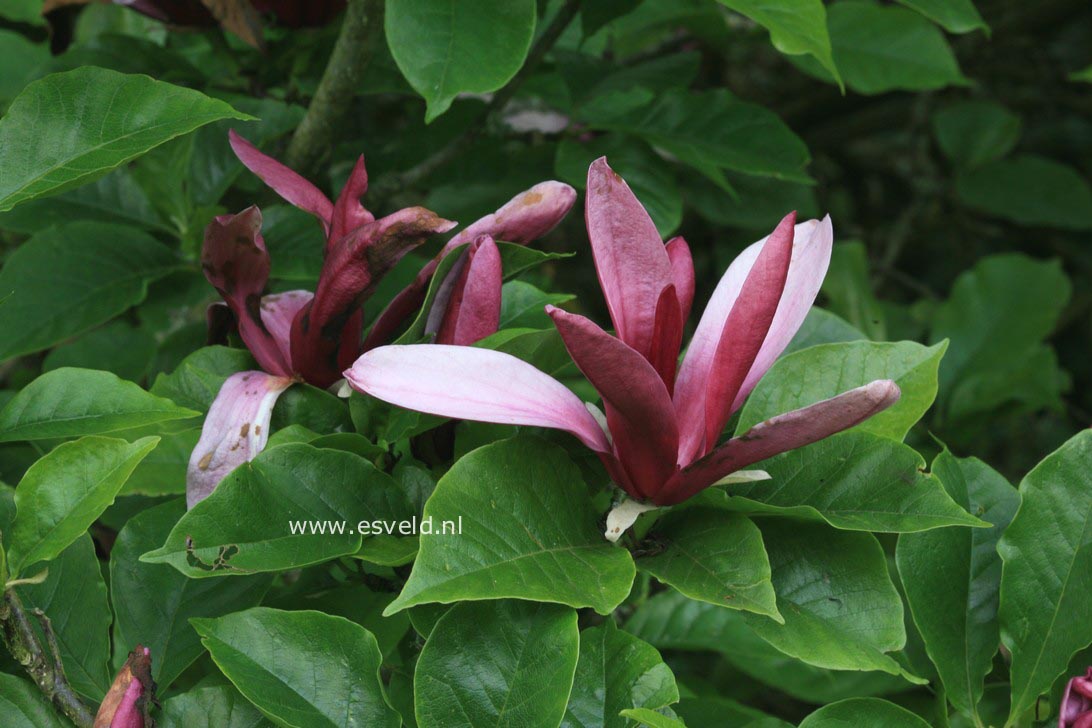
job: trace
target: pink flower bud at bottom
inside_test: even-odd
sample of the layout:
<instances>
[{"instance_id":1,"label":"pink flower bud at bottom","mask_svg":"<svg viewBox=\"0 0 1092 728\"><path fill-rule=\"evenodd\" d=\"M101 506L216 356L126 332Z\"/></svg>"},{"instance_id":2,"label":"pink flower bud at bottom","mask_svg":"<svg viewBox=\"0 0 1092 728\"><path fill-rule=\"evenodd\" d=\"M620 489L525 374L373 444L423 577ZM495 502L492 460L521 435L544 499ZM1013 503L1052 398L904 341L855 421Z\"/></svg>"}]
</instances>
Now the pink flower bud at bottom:
<instances>
[{"instance_id":1,"label":"pink flower bud at bottom","mask_svg":"<svg viewBox=\"0 0 1092 728\"><path fill-rule=\"evenodd\" d=\"M151 723L147 719L147 713L155 692L155 684L151 676L151 656L148 648L139 645L129 655L102 703L94 721L93 728L143 728Z\"/></svg>"}]
</instances>

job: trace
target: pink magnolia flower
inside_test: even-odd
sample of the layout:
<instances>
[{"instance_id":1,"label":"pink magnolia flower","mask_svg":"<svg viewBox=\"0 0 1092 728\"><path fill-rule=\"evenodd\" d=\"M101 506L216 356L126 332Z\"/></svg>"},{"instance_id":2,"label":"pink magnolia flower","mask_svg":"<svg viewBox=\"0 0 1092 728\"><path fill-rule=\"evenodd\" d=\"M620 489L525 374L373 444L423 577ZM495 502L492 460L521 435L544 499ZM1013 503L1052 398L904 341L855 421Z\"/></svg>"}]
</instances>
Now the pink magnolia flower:
<instances>
[{"instance_id":1,"label":"pink magnolia flower","mask_svg":"<svg viewBox=\"0 0 1092 728\"><path fill-rule=\"evenodd\" d=\"M145 728L147 716L156 687L151 675L151 657L149 648L138 645L134 651L130 653L126 662L118 673L110 689L101 704L93 724L93 728Z\"/></svg>"},{"instance_id":2,"label":"pink magnolia flower","mask_svg":"<svg viewBox=\"0 0 1092 728\"><path fill-rule=\"evenodd\" d=\"M261 234L261 212L253 206L236 215L217 216L206 229L202 258L204 273L234 314L240 336L262 369L229 376L211 407L187 468L187 501L190 507L209 495L226 474L261 451L267 442L272 411L279 395L297 380L328 388L365 348L387 342L421 305L439 260L430 261L399 299L406 305L386 310L369 335L370 344L362 342L364 302L384 275L408 252L434 234L448 231L456 225L421 207L406 208L378 220L358 202L368 186L363 157L359 159L335 203L309 182L231 131L231 145L241 161L289 203L318 217L326 234L325 257L315 293L299 290L263 296L270 274L270 259ZM467 251L443 282L430 313L427 329L443 345L468 345L496 331L499 322L502 275L500 254L493 238L526 243L552 229L569 210L576 196L571 186L544 181L454 236L444 247L444 254L465 246Z\"/></svg>"},{"instance_id":3,"label":"pink magnolia flower","mask_svg":"<svg viewBox=\"0 0 1092 728\"><path fill-rule=\"evenodd\" d=\"M1089 667L1084 676L1075 676L1068 681L1060 706L1058 728L1092 728L1092 667Z\"/></svg>"},{"instance_id":4,"label":"pink magnolia flower","mask_svg":"<svg viewBox=\"0 0 1092 728\"><path fill-rule=\"evenodd\" d=\"M817 294L828 267L833 236L829 218L794 225L795 214L788 215L768 237L750 246L733 262L713 293L677 372L683 329L694 296L694 271L688 246L681 237L663 244L652 221L624 181L600 158L588 170L586 221L597 270L617 336L609 335L589 319L551 307L547 308L572 358L603 398L605 423L561 383L515 357L490 350L432 346L384 346L365 353L345 374L352 387L390 403L437 415L498 423L550 427L570 432L599 455L613 481L634 499L658 505L678 504L733 472L781 452L800 447L853 426L895 403L900 389L891 380L876 381L833 398L770 419L719 445L720 432L799 329Z\"/></svg>"}]
</instances>

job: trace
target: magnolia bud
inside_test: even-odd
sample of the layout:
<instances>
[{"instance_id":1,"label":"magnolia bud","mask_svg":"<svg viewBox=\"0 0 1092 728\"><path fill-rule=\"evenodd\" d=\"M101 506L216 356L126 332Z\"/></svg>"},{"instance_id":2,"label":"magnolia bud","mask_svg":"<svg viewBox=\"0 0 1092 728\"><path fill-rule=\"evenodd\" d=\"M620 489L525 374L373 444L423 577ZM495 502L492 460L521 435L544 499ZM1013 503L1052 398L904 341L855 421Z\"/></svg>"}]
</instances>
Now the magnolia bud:
<instances>
[{"instance_id":1,"label":"magnolia bud","mask_svg":"<svg viewBox=\"0 0 1092 728\"><path fill-rule=\"evenodd\" d=\"M1070 679L1065 690L1060 707L1058 728L1092 728L1092 667L1088 667L1084 676L1078 676Z\"/></svg>"},{"instance_id":2,"label":"magnolia bud","mask_svg":"<svg viewBox=\"0 0 1092 728\"><path fill-rule=\"evenodd\" d=\"M104 699L94 721L93 728L152 728L153 724L147 714L155 692L155 684L151 676L151 664L150 649L139 645L129 655L127 661L118 673L113 684Z\"/></svg>"}]
</instances>

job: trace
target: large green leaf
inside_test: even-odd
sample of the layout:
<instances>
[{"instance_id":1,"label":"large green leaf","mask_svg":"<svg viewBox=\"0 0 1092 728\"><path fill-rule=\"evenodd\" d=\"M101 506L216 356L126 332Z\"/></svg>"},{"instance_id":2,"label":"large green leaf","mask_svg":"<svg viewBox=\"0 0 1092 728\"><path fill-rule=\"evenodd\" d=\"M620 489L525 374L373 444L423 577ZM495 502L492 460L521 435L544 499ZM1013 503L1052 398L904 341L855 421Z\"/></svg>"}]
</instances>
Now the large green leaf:
<instances>
[{"instance_id":1,"label":"large green leaf","mask_svg":"<svg viewBox=\"0 0 1092 728\"><path fill-rule=\"evenodd\" d=\"M1022 122L1019 116L997 103L983 100L967 100L948 105L934 114L932 120L934 134L941 149L958 167L970 169L1004 157L1015 145L1020 137Z\"/></svg>"},{"instance_id":2,"label":"large green leaf","mask_svg":"<svg viewBox=\"0 0 1092 728\"><path fill-rule=\"evenodd\" d=\"M960 175L956 181L956 191L963 204L988 214L1027 226L1043 226L1074 230L1092 230L1092 185L1086 177L1072 167L1047 158L1028 154L997 160Z\"/></svg>"},{"instance_id":3,"label":"large green leaf","mask_svg":"<svg viewBox=\"0 0 1092 728\"><path fill-rule=\"evenodd\" d=\"M997 546L1003 562L999 613L1002 642L1011 653L1011 716L1021 716L1067 668L1071 655L1092 643L1092 609L1087 598L1092 589L1092 490L1088 486L1088 474L1092 468L1092 431L1083 430L1046 458L1025 477L1020 486L1021 506Z\"/></svg>"},{"instance_id":4,"label":"large green leaf","mask_svg":"<svg viewBox=\"0 0 1092 728\"><path fill-rule=\"evenodd\" d=\"M849 241L833 245L830 265L821 288L827 299L827 308L876 341L886 341L886 317L881 303L874 294L867 248L861 241Z\"/></svg>"},{"instance_id":5,"label":"large green leaf","mask_svg":"<svg viewBox=\"0 0 1092 728\"><path fill-rule=\"evenodd\" d=\"M769 30L772 45L786 55L810 54L836 79L840 77L833 59L830 38L828 33L826 11L821 0L718 0L724 5L748 17Z\"/></svg>"},{"instance_id":6,"label":"large green leaf","mask_svg":"<svg viewBox=\"0 0 1092 728\"><path fill-rule=\"evenodd\" d=\"M683 721L678 718L661 712L646 708L633 708L620 711L620 717L636 721L638 726L646 728L687 728Z\"/></svg>"},{"instance_id":7,"label":"large green leaf","mask_svg":"<svg viewBox=\"0 0 1092 728\"><path fill-rule=\"evenodd\" d=\"M932 469L955 501L993 526L988 529L947 528L900 536L896 553L898 570L914 620L923 638L926 650L936 666L949 701L963 712L977 715L977 705L983 693L983 684L999 645L997 614L1001 564L996 548L998 540L1015 513L1020 501L1019 494L1003 477L980 460L955 458L946 450L934 460Z\"/></svg>"},{"instance_id":8,"label":"large green leaf","mask_svg":"<svg viewBox=\"0 0 1092 728\"><path fill-rule=\"evenodd\" d=\"M211 685L191 689L163 701L161 715L156 724L162 728L269 728L272 724L231 685Z\"/></svg>"},{"instance_id":9,"label":"large green leaf","mask_svg":"<svg viewBox=\"0 0 1092 728\"><path fill-rule=\"evenodd\" d=\"M759 529L747 517L716 508L696 507L669 514L657 523L650 536L655 545L652 554L638 559L638 566L689 597L725 607L757 613L780 620L771 579L770 566Z\"/></svg>"},{"instance_id":10,"label":"large green leaf","mask_svg":"<svg viewBox=\"0 0 1092 728\"><path fill-rule=\"evenodd\" d=\"M19 594L26 609L41 609L49 619L60 650L66 677L75 690L95 702L101 701L109 687L112 678L109 673L111 613L107 599L107 590L91 536L82 533L73 543L50 562L46 579L41 583L19 586Z\"/></svg>"},{"instance_id":11,"label":"large green leaf","mask_svg":"<svg viewBox=\"0 0 1092 728\"><path fill-rule=\"evenodd\" d=\"M471 3L458 3L441 0L389 0L385 13L385 27L388 44L395 61L413 88L425 98L427 104L426 123L445 113L458 93L485 93L497 90L508 82L522 66L528 52L535 28L536 8L534 0L481 0Z\"/></svg>"},{"instance_id":12,"label":"large green leaf","mask_svg":"<svg viewBox=\"0 0 1092 728\"><path fill-rule=\"evenodd\" d=\"M11 674L0 673L0 713L4 718L5 728L70 728L70 723L60 716L56 710L36 686L26 680Z\"/></svg>"},{"instance_id":13,"label":"large green leaf","mask_svg":"<svg viewBox=\"0 0 1092 728\"><path fill-rule=\"evenodd\" d=\"M800 724L800 728L844 728L848 726L886 728L928 728L929 724L921 718L907 710L888 701L875 698L853 698L822 707L805 718Z\"/></svg>"},{"instance_id":14,"label":"large green leaf","mask_svg":"<svg viewBox=\"0 0 1092 728\"><path fill-rule=\"evenodd\" d=\"M179 407L169 400L151 394L134 383L123 380L108 372L73 368L62 368L42 375L21 390L0 412L0 442L72 437L113 432L163 421L196 417L200 412Z\"/></svg>"},{"instance_id":15,"label":"large green leaf","mask_svg":"<svg viewBox=\"0 0 1092 728\"><path fill-rule=\"evenodd\" d=\"M628 633L620 631L611 619L599 626L588 628L580 632L580 647L574 682L561 728L626 728L627 722L618 716L621 710L632 708L657 709L676 702L679 696L674 676L655 648Z\"/></svg>"},{"instance_id":16,"label":"large green leaf","mask_svg":"<svg viewBox=\"0 0 1092 728\"><path fill-rule=\"evenodd\" d=\"M742 434L755 425L774 416L807 406L879 379L893 379L898 385L902 393L896 404L859 425L855 429L901 440L932 404L936 396L938 368L947 346L946 341L929 348L910 341L891 343L853 341L812 347L781 358L760 381L743 408L736 429L736 434Z\"/></svg>"},{"instance_id":17,"label":"large green leaf","mask_svg":"<svg viewBox=\"0 0 1092 728\"><path fill-rule=\"evenodd\" d=\"M47 372L68 367L106 371L131 381L142 381L159 344L152 330L146 327L138 328L122 320L114 320L73 340L54 347L46 356L42 364L42 371Z\"/></svg>"},{"instance_id":18,"label":"large green leaf","mask_svg":"<svg viewBox=\"0 0 1092 728\"><path fill-rule=\"evenodd\" d=\"M288 612L258 607L216 619L192 619L192 623L215 662L236 687L278 725L294 728L341 728L347 725L398 728L402 721L387 701L379 674L382 657L373 635L362 627L346 619L313 611Z\"/></svg>"},{"instance_id":19,"label":"large green leaf","mask_svg":"<svg viewBox=\"0 0 1092 728\"><path fill-rule=\"evenodd\" d=\"M224 382L234 373L257 368L257 364L248 350L216 346L200 348L190 354L169 374L159 374L151 388L153 394L167 398L183 406L204 412L210 408Z\"/></svg>"},{"instance_id":20,"label":"large green leaf","mask_svg":"<svg viewBox=\"0 0 1092 728\"><path fill-rule=\"evenodd\" d=\"M157 445L158 437L146 437L131 443L118 439L91 436L63 444L54 449L29 468L18 485L15 497L17 512L11 528L8 552L9 569L12 576L18 575L24 567L40 561L53 559L79 538L112 502L136 466Z\"/></svg>"},{"instance_id":21,"label":"large green leaf","mask_svg":"<svg viewBox=\"0 0 1092 728\"><path fill-rule=\"evenodd\" d=\"M839 529L863 531L912 532L947 526L982 526L986 525L963 509L948 495L936 475L924 472L925 461L915 450L901 443L866 432L846 432L771 458L755 466L771 475L771 480L730 485L727 489L711 489L700 497L718 506L753 514L769 514L825 522Z\"/></svg>"},{"instance_id":22,"label":"large green leaf","mask_svg":"<svg viewBox=\"0 0 1092 728\"><path fill-rule=\"evenodd\" d=\"M972 0L898 0L901 4L913 9L942 26L946 30L952 33L966 33L979 29L988 33L989 29L976 8Z\"/></svg>"},{"instance_id":23,"label":"large green leaf","mask_svg":"<svg viewBox=\"0 0 1092 728\"><path fill-rule=\"evenodd\" d=\"M191 578L246 574L297 568L357 552L363 539L358 526L364 521L409 519L413 509L395 481L362 457L343 451L317 448L306 444L289 444L265 450L257 458L233 470L210 495L184 514L168 535L162 547L144 554L140 560L153 564L168 563Z\"/></svg>"},{"instance_id":24,"label":"large green leaf","mask_svg":"<svg viewBox=\"0 0 1092 728\"><path fill-rule=\"evenodd\" d=\"M772 567L774 585L785 624L754 615L745 615L752 630L776 648L809 664L829 669L876 670L907 676L899 663L885 653L903 648L906 638L901 600L888 574L885 556L878 542L871 534L836 531L825 525L798 523L777 519L760 523Z\"/></svg>"},{"instance_id":25,"label":"large green leaf","mask_svg":"<svg viewBox=\"0 0 1092 728\"><path fill-rule=\"evenodd\" d=\"M110 554L110 583L115 616L115 633L120 644L130 646L140 643L150 648L153 654L152 677L166 686L204 652L198 637L188 621L191 617L215 617L257 605L269 586L270 578L262 575L227 579L203 580L191 579L165 564L147 564L138 560L142 554L160 545L164 537L185 513L184 499L178 499L143 511L129 520L119 534Z\"/></svg>"},{"instance_id":26,"label":"large green leaf","mask_svg":"<svg viewBox=\"0 0 1092 728\"><path fill-rule=\"evenodd\" d=\"M0 329L5 333L0 345L0 360L42 349L95 326L121 313L144 299L149 282L172 271L179 263L172 252L147 234L130 227L90 222L73 222L35 234L10 256L0 272L0 298L8 297L0 308Z\"/></svg>"},{"instance_id":27,"label":"large green leaf","mask_svg":"<svg viewBox=\"0 0 1092 728\"><path fill-rule=\"evenodd\" d=\"M387 613L430 602L515 598L562 603L577 607L590 607L606 615L628 595L636 570L628 553L605 542L580 472L560 448L534 437L520 436L482 447L461 458L442 478L425 506L424 519L432 518L435 529L445 521L462 524L459 535L424 537L408 582Z\"/></svg>"},{"instance_id":28,"label":"large green leaf","mask_svg":"<svg viewBox=\"0 0 1092 728\"><path fill-rule=\"evenodd\" d=\"M0 211L7 210L22 201L62 191L94 179L161 144L210 122L228 118L249 119L225 103L195 91L158 81L144 75L127 75L97 67L82 67L68 72L53 74L26 86L0 121Z\"/></svg>"},{"instance_id":29,"label":"large green leaf","mask_svg":"<svg viewBox=\"0 0 1092 728\"><path fill-rule=\"evenodd\" d=\"M415 710L419 728L473 728L559 725L572 687L580 649L576 611L557 605L508 600L461 603L446 613L439 621L419 656L414 678Z\"/></svg>"}]
</instances>

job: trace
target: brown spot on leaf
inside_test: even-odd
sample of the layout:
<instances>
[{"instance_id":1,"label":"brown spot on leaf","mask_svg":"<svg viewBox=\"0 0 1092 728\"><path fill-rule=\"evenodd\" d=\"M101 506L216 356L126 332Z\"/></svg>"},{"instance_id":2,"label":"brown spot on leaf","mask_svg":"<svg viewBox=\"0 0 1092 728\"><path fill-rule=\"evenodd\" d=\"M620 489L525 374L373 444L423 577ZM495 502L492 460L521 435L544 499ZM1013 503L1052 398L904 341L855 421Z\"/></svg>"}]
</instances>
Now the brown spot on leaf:
<instances>
[{"instance_id":1,"label":"brown spot on leaf","mask_svg":"<svg viewBox=\"0 0 1092 728\"><path fill-rule=\"evenodd\" d=\"M249 433L250 426L249 422L242 424L240 429L239 438L246 438Z\"/></svg>"},{"instance_id":2,"label":"brown spot on leaf","mask_svg":"<svg viewBox=\"0 0 1092 728\"><path fill-rule=\"evenodd\" d=\"M198 463L198 468L203 471L208 469L211 462L214 452L210 451L201 458Z\"/></svg>"}]
</instances>

